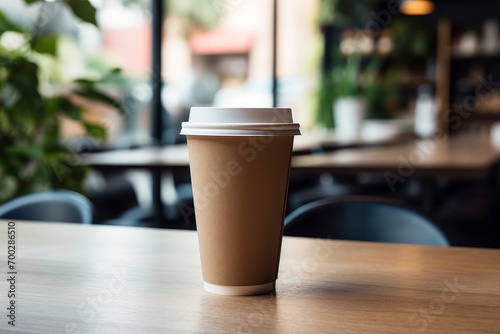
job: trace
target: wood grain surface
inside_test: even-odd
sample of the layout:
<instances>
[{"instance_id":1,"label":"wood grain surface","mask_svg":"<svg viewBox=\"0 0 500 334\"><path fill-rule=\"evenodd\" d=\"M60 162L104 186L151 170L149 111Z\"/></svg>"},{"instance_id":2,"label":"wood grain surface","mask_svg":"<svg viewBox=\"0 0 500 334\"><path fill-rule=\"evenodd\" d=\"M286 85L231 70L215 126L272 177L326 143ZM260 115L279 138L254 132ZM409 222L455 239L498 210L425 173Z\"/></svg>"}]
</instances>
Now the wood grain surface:
<instances>
[{"instance_id":1,"label":"wood grain surface","mask_svg":"<svg viewBox=\"0 0 500 334\"><path fill-rule=\"evenodd\" d=\"M414 140L403 139L399 141L388 142L383 145L371 145L349 148L344 148L328 153L296 156L292 158L292 171L296 173L306 173L317 174L325 172L335 173L339 175L356 175L360 173L384 173L389 171L401 176L408 175L420 177L428 177L445 176L468 179L484 179L496 163L500 162L500 148L495 148L491 143L489 137L485 136L460 135L448 139ZM111 169L120 170L130 168L142 168L154 170L187 170L189 161L186 145L174 145L159 148L151 147L132 150L122 150L82 155L82 164L88 165L98 169ZM308 147L312 149L315 142L309 139L300 148Z\"/></svg>"},{"instance_id":2,"label":"wood grain surface","mask_svg":"<svg viewBox=\"0 0 500 334\"><path fill-rule=\"evenodd\" d=\"M486 178L492 167L500 161L500 149L493 146L490 141L489 137L481 136L464 135L455 137L408 141L386 146L348 149L330 153L295 157L292 161L292 169L303 173L308 172L312 173L325 172L353 175L366 172L379 173L391 172L403 177L412 176L427 177L446 176L459 178L476 179Z\"/></svg>"},{"instance_id":3,"label":"wood grain surface","mask_svg":"<svg viewBox=\"0 0 500 334\"><path fill-rule=\"evenodd\" d=\"M16 222L17 240L17 269L16 328L7 325L7 261L6 240L7 222L0 220L0 243L3 254L0 254L1 333L304 333L500 333L500 250L464 248L444 248L409 245L338 241L288 237L284 238L280 271L276 292L268 295L245 297L213 295L203 290L196 232L164 230L130 227L81 225L60 223Z\"/></svg>"}]
</instances>

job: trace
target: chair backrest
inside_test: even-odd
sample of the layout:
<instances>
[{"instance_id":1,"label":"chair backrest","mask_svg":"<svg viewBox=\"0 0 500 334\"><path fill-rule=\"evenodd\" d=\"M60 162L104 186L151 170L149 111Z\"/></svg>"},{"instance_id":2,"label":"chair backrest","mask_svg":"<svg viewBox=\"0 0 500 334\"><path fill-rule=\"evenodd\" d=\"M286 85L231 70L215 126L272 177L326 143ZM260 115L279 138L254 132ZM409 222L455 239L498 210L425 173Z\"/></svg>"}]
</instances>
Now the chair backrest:
<instances>
[{"instance_id":1,"label":"chair backrest","mask_svg":"<svg viewBox=\"0 0 500 334\"><path fill-rule=\"evenodd\" d=\"M382 242L417 244L441 246L449 246L449 242L442 232L424 215L398 201L373 197L361 197L354 196L341 199L335 198L322 199L305 205L299 208L286 217L285 221L284 234L290 236L298 236Z\"/></svg>"},{"instance_id":2,"label":"chair backrest","mask_svg":"<svg viewBox=\"0 0 500 334\"><path fill-rule=\"evenodd\" d=\"M92 224L92 206L89 200L82 195L72 191L62 190L56 190L29 194L12 200L0 206L0 218L7 219L46 221L79 223L88 224Z\"/></svg>"}]
</instances>

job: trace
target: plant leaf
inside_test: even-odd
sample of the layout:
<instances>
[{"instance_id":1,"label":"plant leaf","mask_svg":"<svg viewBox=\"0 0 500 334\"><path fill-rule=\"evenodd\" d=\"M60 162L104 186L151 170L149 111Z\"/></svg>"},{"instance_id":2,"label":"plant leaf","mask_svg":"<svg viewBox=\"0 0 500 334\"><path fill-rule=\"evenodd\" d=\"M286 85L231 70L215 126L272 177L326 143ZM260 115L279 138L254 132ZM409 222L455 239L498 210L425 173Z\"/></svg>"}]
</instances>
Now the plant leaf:
<instances>
[{"instance_id":1,"label":"plant leaf","mask_svg":"<svg viewBox=\"0 0 500 334\"><path fill-rule=\"evenodd\" d=\"M74 90L74 93L79 96L98 102L100 102L106 105L110 106L114 108L121 113L125 113L125 109L119 101L110 96L99 91L93 87L89 86L86 86L79 89Z\"/></svg>"},{"instance_id":2,"label":"plant leaf","mask_svg":"<svg viewBox=\"0 0 500 334\"><path fill-rule=\"evenodd\" d=\"M37 146L23 146L19 145L17 146L11 146L5 149L5 152L8 154L26 156L26 157L41 158L43 157L44 153L41 147Z\"/></svg>"},{"instance_id":3,"label":"plant leaf","mask_svg":"<svg viewBox=\"0 0 500 334\"><path fill-rule=\"evenodd\" d=\"M74 15L83 21L94 25L98 27L96 19L96 10L88 0L63 0L70 8Z\"/></svg>"},{"instance_id":4,"label":"plant leaf","mask_svg":"<svg viewBox=\"0 0 500 334\"><path fill-rule=\"evenodd\" d=\"M5 14L1 11L0 12L0 35L5 32L8 31L22 32L23 30L18 26L9 20Z\"/></svg>"},{"instance_id":5,"label":"plant leaf","mask_svg":"<svg viewBox=\"0 0 500 334\"><path fill-rule=\"evenodd\" d=\"M101 141L105 139L107 135L107 131L105 127L104 126L93 123L83 122L84 126L87 133L92 137Z\"/></svg>"},{"instance_id":6,"label":"plant leaf","mask_svg":"<svg viewBox=\"0 0 500 334\"><path fill-rule=\"evenodd\" d=\"M122 84L127 82L127 79L120 68L113 68L104 75L98 82L102 84Z\"/></svg>"},{"instance_id":7,"label":"plant leaf","mask_svg":"<svg viewBox=\"0 0 500 334\"><path fill-rule=\"evenodd\" d=\"M81 120L82 113L83 109L75 104L66 97L56 97L47 101L47 111L52 114L56 114L59 113L63 114L71 119L76 120Z\"/></svg>"},{"instance_id":8,"label":"plant leaf","mask_svg":"<svg viewBox=\"0 0 500 334\"><path fill-rule=\"evenodd\" d=\"M96 84L97 82L95 80L89 79L82 78L72 81L75 83L85 86L92 86Z\"/></svg>"},{"instance_id":9,"label":"plant leaf","mask_svg":"<svg viewBox=\"0 0 500 334\"><path fill-rule=\"evenodd\" d=\"M35 51L39 53L53 55L51 56L55 56L57 51L57 44L58 40L57 36L53 35L50 35L36 41L32 48Z\"/></svg>"},{"instance_id":10,"label":"plant leaf","mask_svg":"<svg viewBox=\"0 0 500 334\"><path fill-rule=\"evenodd\" d=\"M127 78L123 74L122 70L119 68L112 68L106 73L98 79L79 78L74 80L73 82L82 85L91 87L97 84L110 84L123 83L127 82Z\"/></svg>"},{"instance_id":11,"label":"plant leaf","mask_svg":"<svg viewBox=\"0 0 500 334\"><path fill-rule=\"evenodd\" d=\"M9 75L7 79L7 83L12 86L13 90L20 92L23 98L18 101L21 105L28 106L32 108L35 103L40 103L41 97L38 91L38 65L28 60L24 57L15 57L12 61L9 67Z\"/></svg>"}]
</instances>

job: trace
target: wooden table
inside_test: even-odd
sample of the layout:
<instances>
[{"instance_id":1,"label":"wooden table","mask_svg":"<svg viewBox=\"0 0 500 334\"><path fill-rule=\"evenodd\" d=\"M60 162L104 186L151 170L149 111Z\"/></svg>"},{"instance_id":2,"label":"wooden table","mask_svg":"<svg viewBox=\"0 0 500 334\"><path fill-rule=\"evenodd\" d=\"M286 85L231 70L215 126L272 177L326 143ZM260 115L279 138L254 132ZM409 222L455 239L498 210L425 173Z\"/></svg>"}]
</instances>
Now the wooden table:
<instances>
[{"instance_id":1,"label":"wooden table","mask_svg":"<svg viewBox=\"0 0 500 334\"><path fill-rule=\"evenodd\" d=\"M357 148L350 148L339 143L338 149L328 153L295 156L292 160L292 169L302 173L320 173L327 172L346 175L355 175L361 173L383 173L389 171L403 176L407 170L411 170L408 174L419 176L448 176L462 178L476 179L485 177L492 166L500 161L500 149L492 146L488 138L469 136L458 136L437 142L430 140L402 140L398 142L389 141L360 144L350 143L344 145L353 145ZM190 165L186 145L171 145L173 146L143 148L134 150L126 150L87 154L83 155L82 163L99 169L128 168L163 169L171 170L185 169ZM299 151L304 148L299 145Z\"/></svg>"},{"instance_id":2,"label":"wooden table","mask_svg":"<svg viewBox=\"0 0 500 334\"><path fill-rule=\"evenodd\" d=\"M106 170L120 169L118 170L129 169L168 170L186 170L189 166L189 161L187 147L185 144L174 145L158 147L145 147L136 149L124 150L117 150L94 153L90 153L82 154L82 163L97 169Z\"/></svg>"},{"instance_id":3,"label":"wooden table","mask_svg":"<svg viewBox=\"0 0 500 334\"><path fill-rule=\"evenodd\" d=\"M437 140L410 140L387 146L351 149L322 154L295 157L292 161L292 173L308 174L331 173L337 176L342 175L354 176L364 173L383 175L389 190L394 192L410 178L417 178L421 187L421 193L420 197L422 209L430 214L435 206L435 192L436 178L441 177L452 178L456 180L492 180L490 191L495 192L496 173L500 160L500 149L492 145L489 137L481 136L461 135Z\"/></svg>"},{"instance_id":4,"label":"wooden table","mask_svg":"<svg viewBox=\"0 0 500 334\"><path fill-rule=\"evenodd\" d=\"M154 147L145 147L127 150L117 150L82 154L82 163L98 169L114 169L135 168L153 170L184 170L189 167L189 161L187 149L187 145L183 144L177 144L168 146ZM397 139L403 137L397 135L374 137L368 137L357 140L347 141L339 141L331 134L310 134L295 137L293 151L295 155L303 155L306 153L319 153L327 151L334 151L342 149L352 149L362 147L378 147L396 142Z\"/></svg>"},{"instance_id":5,"label":"wooden table","mask_svg":"<svg viewBox=\"0 0 500 334\"><path fill-rule=\"evenodd\" d=\"M16 287L16 331L25 333L344 333L500 333L500 250L464 248L443 248L423 246L341 241L284 237L280 272L275 294L246 297L213 295L203 290L196 233L189 231L164 230L129 227L17 222ZM7 333L11 328L7 323L8 291L6 253L6 221L0 221L0 239L3 246L0 287L2 298L0 332Z\"/></svg>"},{"instance_id":6,"label":"wooden table","mask_svg":"<svg viewBox=\"0 0 500 334\"><path fill-rule=\"evenodd\" d=\"M500 161L500 150L492 146L489 138L477 136L455 136L441 141L425 140L410 140L387 146L359 148L338 151L330 153L295 157L292 162L292 168L303 173L313 173L328 172L340 175L354 175L360 173L378 173L383 174L389 172L405 178L412 176L421 177L429 177L446 176L467 179L479 179L484 178L488 175L490 168Z\"/></svg>"},{"instance_id":7,"label":"wooden table","mask_svg":"<svg viewBox=\"0 0 500 334\"><path fill-rule=\"evenodd\" d=\"M163 205L161 197L161 180L162 172L168 171L172 172L181 171L186 171L189 167L189 159L186 144L173 145L158 147L146 147L137 149L125 150L119 150L96 153L88 153L82 155L82 164L88 165L99 170L110 171L119 171L125 169L145 169L152 172L153 180L152 196L153 202L154 220L158 223L162 223L164 219L163 212ZM296 136L294 143L294 155L299 155L343 149L384 145L393 142L402 135L398 134L378 135L379 136L367 135L359 139L350 141L340 141L336 139L334 135L330 133L324 134L308 134L301 136Z\"/></svg>"},{"instance_id":8,"label":"wooden table","mask_svg":"<svg viewBox=\"0 0 500 334\"><path fill-rule=\"evenodd\" d=\"M292 160L292 175L331 173L335 175L355 176L364 173L379 174L384 176L390 190L394 191L410 178L418 178L423 188L422 205L423 209L430 212L434 206L433 192L436 177L447 177L466 180L483 180L494 176L495 167L500 163L500 148L492 146L489 137L464 135L440 140L417 140L401 139L398 143L393 140L368 142L363 145L352 143L331 152L294 156ZM145 148L138 150L118 151L92 154L84 156L83 163L101 169L146 168L156 171L167 170L186 170L190 165L185 145L159 148ZM157 188L155 206L158 218L162 213L160 197ZM301 145L312 145L311 139L306 139ZM320 142L320 138L315 138Z\"/></svg>"}]
</instances>

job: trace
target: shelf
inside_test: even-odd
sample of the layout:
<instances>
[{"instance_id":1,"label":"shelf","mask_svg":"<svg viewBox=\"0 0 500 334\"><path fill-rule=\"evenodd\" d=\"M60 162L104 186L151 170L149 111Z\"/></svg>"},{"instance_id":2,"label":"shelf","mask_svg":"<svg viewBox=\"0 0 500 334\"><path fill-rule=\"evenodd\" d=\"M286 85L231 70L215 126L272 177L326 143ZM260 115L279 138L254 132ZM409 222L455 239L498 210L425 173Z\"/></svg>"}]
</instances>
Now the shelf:
<instances>
[{"instance_id":1,"label":"shelf","mask_svg":"<svg viewBox=\"0 0 500 334\"><path fill-rule=\"evenodd\" d=\"M496 53L498 54L487 55L483 55L479 54L475 55L460 55L452 54L451 57L452 60L460 60L467 61L467 60L471 61L486 60L499 60L500 58L500 53Z\"/></svg>"},{"instance_id":2,"label":"shelf","mask_svg":"<svg viewBox=\"0 0 500 334\"><path fill-rule=\"evenodd\" d=\"M416 87L427 84L432 85L436 84L434 79L430 79L419 77L402 77L400 81L399 82L400 85L410 87Z\"/></svg>"},{"instance_id":3,"label":"shelf","mask_svg":"<svg viewBox=\"0 0 500 334\"><path fill-rule=\"evenodd\" d=\"M487 110L481 111L479 110L475 112L471 112L467 118L468 119L480 120L485 121L496 121L500 120L500 109L497 110L499 111L485 111ZM456 111L452 110L451 114L455 114L459 112Z\"/></svg>"},{"instance_id":4,"label":"shelf","mask_svg":"<svg viewBox=\"0 0 500 334\"><path fill-rule=\"evenodd\" d=\"M343 58L347 58L355 56L361 56L362 59L380 58L386 60L410 60L414 61L416 60L423 61L434 57L434 54L417 55L413 54L409 54L395 53L394 52L390 53L383 54L377 53L364 53L362 54L358 53L348 54L340 53L339 55Z\"/></svg>"}]
</instances>

